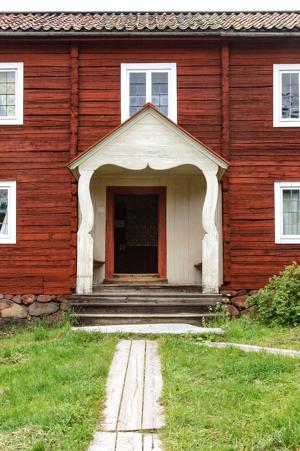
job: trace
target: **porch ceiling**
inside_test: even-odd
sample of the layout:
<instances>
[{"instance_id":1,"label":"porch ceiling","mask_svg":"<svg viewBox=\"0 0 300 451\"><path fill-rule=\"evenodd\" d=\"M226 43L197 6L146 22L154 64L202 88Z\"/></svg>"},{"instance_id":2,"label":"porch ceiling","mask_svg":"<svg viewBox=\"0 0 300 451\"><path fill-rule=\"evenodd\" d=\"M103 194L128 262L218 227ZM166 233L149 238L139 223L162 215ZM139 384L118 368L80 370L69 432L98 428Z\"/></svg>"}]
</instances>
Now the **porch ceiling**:
<instances>
[{"instance_id":1,"label":"porch ceiling","mask_svg":"<svg viewBox=\"0 0 300 451\"><path fill-rule=\"evenodd\" d=\"M76 176L83 170L93 171L105 166L115 166L129 170L143 170L147 169L158 170L164 170L191 165L201 170L217 170L219 180L230 164L219 155L162 114L152 104L147 104L145 107L80 155L70 162L69 167Z\"/></svg>"}]
</instances>

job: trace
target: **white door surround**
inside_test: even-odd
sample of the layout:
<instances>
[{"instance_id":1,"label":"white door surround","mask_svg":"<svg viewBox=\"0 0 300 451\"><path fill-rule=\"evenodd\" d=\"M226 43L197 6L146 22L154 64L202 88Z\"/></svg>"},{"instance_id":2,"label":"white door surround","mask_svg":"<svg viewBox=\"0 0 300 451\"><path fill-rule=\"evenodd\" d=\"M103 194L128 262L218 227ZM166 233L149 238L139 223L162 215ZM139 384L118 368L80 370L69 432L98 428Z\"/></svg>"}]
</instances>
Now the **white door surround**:
<instances>
[{"instance_id":1,"label":"white door surround","mask_svg":"<svg viewBox=\"0 0 300 451\"><path fill-rule=\"evenodd\" d=\"M198 260L202 262L202 287L204 293L217 293L221 284L220 269L220 239L216 224L216 215L220 185L220 179L230 164L205 146L160 113L150 105L146 105L142 110L131 118L85 153L71 162L69 167L78 179L79 221L77 244L77 284L76 289L78 294L91 293L93 289L93 239L91 235L94 223L94 214L90 189L91 178L97 169L107 165L112 165L134 171L138 171L149 168L155 171L163 171L187 165L192 165L201 171L206 181L206 193L202 213L202 223L205 234L202 243L202 259L200 255Z\"/></svg>"}]
</instances>

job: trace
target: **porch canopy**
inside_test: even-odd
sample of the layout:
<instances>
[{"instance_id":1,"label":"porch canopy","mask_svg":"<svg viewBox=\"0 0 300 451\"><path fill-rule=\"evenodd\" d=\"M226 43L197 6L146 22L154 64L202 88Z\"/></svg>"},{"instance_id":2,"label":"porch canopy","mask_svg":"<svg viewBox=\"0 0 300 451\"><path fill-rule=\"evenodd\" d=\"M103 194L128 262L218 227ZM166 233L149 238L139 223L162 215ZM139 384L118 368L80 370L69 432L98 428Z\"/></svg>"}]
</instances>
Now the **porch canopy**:
<instances>
[{"instance_id":1,"label":"porch canopy","mask_svg":"<svg viewBox=\"0 0 300 451\"><path fill-rule=\"evenodd\" d=\"M155 171L163 171L187 165L193 166L201 171L206 181L206 190L204 203L202 211L202 224L204 231L204 236L202 242L202 256L198 256L202 263L202 282L203 292L210 293L217 293L221 282L221 249L220 236L216 224L216 213L220 188L220 180L230 164L216 153L158 111L152 104L146 104L142 109L83 153L70 162L69 167L78 180L79 224L77 239L77 293L91 293L93 288L93 238L91 234L94 226L94 212L90 189L90 182L93 175L99 168L108 165L135 171L139 171L149 168Z\"/></svg>"}]
</instances>

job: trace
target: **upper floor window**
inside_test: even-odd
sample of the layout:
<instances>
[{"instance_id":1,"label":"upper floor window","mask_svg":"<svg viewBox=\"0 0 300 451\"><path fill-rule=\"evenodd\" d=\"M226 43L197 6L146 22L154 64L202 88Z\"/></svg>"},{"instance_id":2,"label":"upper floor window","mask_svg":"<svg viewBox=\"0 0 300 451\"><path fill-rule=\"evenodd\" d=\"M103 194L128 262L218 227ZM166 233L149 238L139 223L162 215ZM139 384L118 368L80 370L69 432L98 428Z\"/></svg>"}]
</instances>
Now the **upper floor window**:
<instances>
[{"instance_id":1,"label":"upper floor window","mask_svg":"<svg viewBox=\"0 0 300 451\"><path fill-rule=\"evenodd\" d=\"M281 65L274 65L273 70L273 124L277 127L300 127L300 110L299 106L300 78L300 65L296 64L287 65L283 64Z\"/></svg>"},{"instance_id":2,"label":"upper floor window","mask_svg":"<svg viewBox=\"0 0 300 451\"><path fill-rule=\"evenodd\" d=\"M275 182L275 242L279 244L282 243L300 243L300 182Z\"/></svg>"},{"instance_id":3,"label":"upper floor window","mask_svg":"<svg viewBox=\"0 0 300 451\"><path fill-rule=\"evenodd\" d=\"M3 181L5 182L0 182L0 244L10 244L16 243L16 182L12 181L12 182Z\"/></svg>"},{"instance_id":4,"label":"upper floor window","mask_svg":"<svg viewBox=\"0 0 300 451\"><path fill-rule=\"evenodd\" d=\"M176 75L176 63L132 63L121 65L121 120L123 121L127 119L142 108L144 104L150 102L160 110L164 114L175 122L177 121L177 108Z\"/></svg>"},{"instance_id":5,"label":"upper floor window","mask_svg":"<svg viewBox=\"0 0 300 451\"><path fill-rule=\"evenodd\" d=\"M23 124L23 63L0 63L0 125Z\"/></svg>"}]
</instances>

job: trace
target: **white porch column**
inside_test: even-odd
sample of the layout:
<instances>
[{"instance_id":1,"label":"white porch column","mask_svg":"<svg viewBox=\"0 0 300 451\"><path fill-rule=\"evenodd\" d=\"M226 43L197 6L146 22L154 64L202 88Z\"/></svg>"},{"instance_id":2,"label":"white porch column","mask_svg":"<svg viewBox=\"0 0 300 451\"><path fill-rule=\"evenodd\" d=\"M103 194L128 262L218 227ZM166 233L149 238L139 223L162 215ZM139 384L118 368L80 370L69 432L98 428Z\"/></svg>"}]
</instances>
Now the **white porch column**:
<instances>
[{"instance_id":1,"label":"white porch column","mask_svg":"<svg viewBox=\"0 0 300 451\"><path fill-rule=\"evenodd\" d=\"M219 236L216 225L216 209L217 205L219 188L217 174L218 168L215 169L203 170L207 185L205 198L202 215L203 226L205 233L202 243L202 285L204 293L218 293L219 287Z\"/></svg>"},{"instance_id":2,"label":"white porch column","mask_svg":"<svg viewBox=\"0 0 300 451\"><path fill-rule=\"evenodd\" d=\"M78 184L79 215L80 221L77 236L77 277L76 292L79 294L91 293L93 288L93 239L90 233L91 233L94 223L94 213L90 190L90 181L94 171L92 170L83 170L79 169L80 176Z\"/></svg>"}]
</instances>

